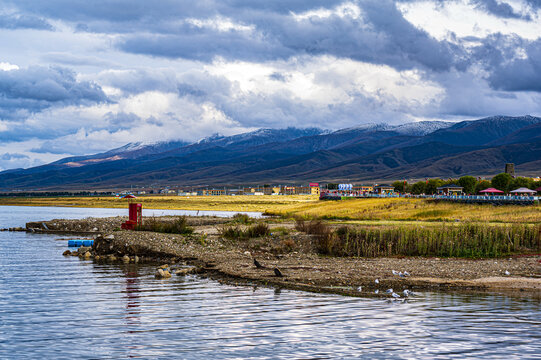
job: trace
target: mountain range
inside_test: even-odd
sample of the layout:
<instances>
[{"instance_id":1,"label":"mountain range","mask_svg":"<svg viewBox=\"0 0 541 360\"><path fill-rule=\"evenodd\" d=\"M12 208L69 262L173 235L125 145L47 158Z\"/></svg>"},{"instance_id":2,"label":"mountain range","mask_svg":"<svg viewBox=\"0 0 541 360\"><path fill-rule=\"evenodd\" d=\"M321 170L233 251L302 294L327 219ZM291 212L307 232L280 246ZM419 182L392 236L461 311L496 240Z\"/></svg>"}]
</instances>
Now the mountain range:
<instances>
[{"instance_id":1,"label":"mountain range","mask_svg":"<svg viewBox=\"0 0 541 360\"><path fill-rule=\"evenodd\" d=\"M231 136L214 135L194 143L175 141L150 144L132 143L100 154L65 158L49 164L27 169L12 169L0 173L0 190L114 189L129 186L214 186L265 183L278 184L316 182L362 182L404 179L423 179L428 177L489 176L502 172L506 162L515 163L516 171L521 175L539 175L541 171L541 118L530 116L513 117L496 116L481 119L457 122L425 121L399 125L370 124L334 131L326 131L315 128L262 129L247 133Z\"/></svg>"}]
</instances>

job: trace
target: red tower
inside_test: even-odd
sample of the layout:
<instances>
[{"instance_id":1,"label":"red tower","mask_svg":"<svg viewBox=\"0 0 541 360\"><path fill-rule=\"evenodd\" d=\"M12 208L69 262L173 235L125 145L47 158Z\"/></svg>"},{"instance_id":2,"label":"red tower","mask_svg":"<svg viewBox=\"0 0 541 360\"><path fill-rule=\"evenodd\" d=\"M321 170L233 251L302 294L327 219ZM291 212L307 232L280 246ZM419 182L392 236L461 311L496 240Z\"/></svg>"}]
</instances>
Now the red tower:
<instances>
[{"instance_id":1,"label":"red tower","mask_svg":"<svg viewBox=\"0 0 541 360\"><path fill-rule=\"evenodd\" d=\"M129 220L122 224L121 227L123 229L132 230L137 226L142 224L142 204L138 203L130 203L129 206Z\"/></svg>"}]
</instances>

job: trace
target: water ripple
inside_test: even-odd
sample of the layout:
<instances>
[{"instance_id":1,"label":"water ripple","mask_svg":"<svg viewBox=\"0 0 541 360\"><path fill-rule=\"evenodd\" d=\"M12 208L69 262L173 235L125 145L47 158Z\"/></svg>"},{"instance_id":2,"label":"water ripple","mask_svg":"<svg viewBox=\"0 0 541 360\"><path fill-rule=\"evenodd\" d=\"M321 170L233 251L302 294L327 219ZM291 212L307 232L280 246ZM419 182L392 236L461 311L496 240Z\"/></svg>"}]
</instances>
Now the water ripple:
<instances>
[{"instance_id":1,"label":"water ripple","mask_svg":"<svg viewBox=\"0 0 541 360\"><path fill-rule=\"evenodd\" d=\"M383 300L355 298L247 286L233 287L193 276L184 278L174 277L167 281L154 279L154 268L145 266L100 264L60 255L67 245L53 236L19 233L0 233L0 358L188 358L199 359L218 358L283 359L300 358L325 359L366 357L371 358L537 358L541 352L541 304L539 300L513 298L495 294L473 295L441 293L424 293L409 302L387 302ZM2 213L0 208L0 223L18 227L26 219L17 215ZM38 209L32 219L45 217Z\"/></svg>"}]
</instances>

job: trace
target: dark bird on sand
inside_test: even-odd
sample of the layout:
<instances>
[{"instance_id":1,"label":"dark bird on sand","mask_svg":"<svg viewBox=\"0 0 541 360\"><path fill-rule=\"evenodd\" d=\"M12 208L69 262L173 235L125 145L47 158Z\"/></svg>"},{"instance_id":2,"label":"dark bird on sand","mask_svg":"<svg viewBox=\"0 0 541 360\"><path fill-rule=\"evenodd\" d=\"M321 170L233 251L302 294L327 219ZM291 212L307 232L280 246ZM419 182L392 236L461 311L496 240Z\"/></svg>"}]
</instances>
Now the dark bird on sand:
<instances>
[{"instance_id":1,"label":"dark bird on sand","mask_svg":"<svg viewBox=\"0 0 541 360\"><path fill-rule=\"evenodd\" d=\"M265 267L261 265L257 260L257 259L254 258L253 262L256 267L256 268L261 269Z\"/></svg>"},{"instance_id":2,"label":"dark bird on sand","mask_svg":"<svg viewBox=\"0 0 541 360\"><path fill-rule=\"evenodd\" d=\"M274 268L274 272L277 277L283 277L283 275L279 269L278 268Z\"/></svg>"}]
</instances>

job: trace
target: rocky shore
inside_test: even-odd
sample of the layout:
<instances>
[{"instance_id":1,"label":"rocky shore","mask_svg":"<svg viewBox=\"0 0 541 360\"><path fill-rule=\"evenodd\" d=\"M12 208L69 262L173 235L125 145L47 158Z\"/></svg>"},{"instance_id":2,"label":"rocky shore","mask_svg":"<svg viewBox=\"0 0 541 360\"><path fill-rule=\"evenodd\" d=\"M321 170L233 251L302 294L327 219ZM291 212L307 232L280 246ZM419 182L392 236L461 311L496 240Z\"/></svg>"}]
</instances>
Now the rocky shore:
<instances>
[{"instance_id":1,"label":"rocky shore","mask_svg":"<svg viewBox=\"0 0 541 360\"><path fill-rule=\"evenodd\" d=\"M464 259L404 257L380 258L325 257L316 253L312 236L296 230L293 223L278 221L268 223L271 234L257 238L228 240L221 237L221 229L230 219L207 217L187 218L194 231L191 235L168 234L143 231L119 231L120 223L125 220L119 217L104 219L60 220L27 223L27 231L81 233L95 238L93 248L79 248L76 252L66 251L64 255L74 255L95 261L122 262L128 263L151 262L157 265L168 265L157 270L157 277L163 278L195 272L203 276L208 276L234 283L254 283L292 289L360 296L391 296L385 292L391 288L399 294L406 289L415 291L436 290L508 290L537 295L541 294L541 255L476 260ZM254 266L254 258L261 266ZM163 222L172 220L164 217Z\"/></svg>"}]
</instances>

